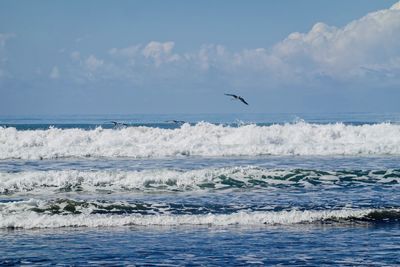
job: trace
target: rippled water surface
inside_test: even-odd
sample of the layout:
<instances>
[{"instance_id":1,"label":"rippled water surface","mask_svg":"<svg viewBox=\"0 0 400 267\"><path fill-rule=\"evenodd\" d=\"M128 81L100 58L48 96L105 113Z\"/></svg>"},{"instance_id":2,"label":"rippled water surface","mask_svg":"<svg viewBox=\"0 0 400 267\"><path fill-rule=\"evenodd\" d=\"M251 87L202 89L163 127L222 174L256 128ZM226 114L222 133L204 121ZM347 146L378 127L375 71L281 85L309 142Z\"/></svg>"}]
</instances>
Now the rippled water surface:
<instances>
[{"instance_id":1,"label":"rippled water surface","mask_svg":"<svg viewBox=\"0 0 400 267\"><path fill-rule=\"evenodd\" d=\"M104 116L91 117L27 118L9 117L0 119L0 238L0 265L113 265L124 264L149 265L270 265L275 264L314 265L399 265L400 237L400 128L397 114L334 114L323 116L304 115L297 118L281 114L268 117L258 114L237 119L237 115L189 115L178 117L188 123L172 124L164 121L172 118L165 116L122 116L115 118ZM118 120L128 125L113 126L109 121Z\"/></svg>"}]
</instances>

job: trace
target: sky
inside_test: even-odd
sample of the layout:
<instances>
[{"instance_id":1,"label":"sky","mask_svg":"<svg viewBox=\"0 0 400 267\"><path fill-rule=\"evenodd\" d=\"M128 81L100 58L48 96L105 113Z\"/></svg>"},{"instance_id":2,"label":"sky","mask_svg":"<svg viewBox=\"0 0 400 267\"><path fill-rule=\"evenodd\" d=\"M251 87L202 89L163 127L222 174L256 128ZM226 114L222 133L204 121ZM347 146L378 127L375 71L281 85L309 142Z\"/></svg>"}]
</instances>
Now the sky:
<instances>
[{"instance_id":1,"label":"sky","mask_svg":"<svg viewBox=\"0 0 400 267\"><path fill-rule=\"evenodd\" d=\"M120 1L90 0L85 1L69 0L0 0L0 115L118 114L223 113L321 113L344 112L400 112L400 2L396 0L282 0L224 1L144 0ZM243 96L250 105L246 106L236 101L231 101L223 93L233 93Z\"/></svg>"}]
</instances>

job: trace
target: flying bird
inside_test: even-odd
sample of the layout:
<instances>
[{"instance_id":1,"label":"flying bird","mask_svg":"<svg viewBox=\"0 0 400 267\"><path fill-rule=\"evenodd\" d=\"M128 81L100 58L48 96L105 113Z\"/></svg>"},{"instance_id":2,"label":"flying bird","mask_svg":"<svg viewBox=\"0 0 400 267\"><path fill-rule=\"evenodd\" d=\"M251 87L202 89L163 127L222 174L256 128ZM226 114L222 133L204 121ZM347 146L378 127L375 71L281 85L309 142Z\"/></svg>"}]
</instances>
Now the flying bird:
<instances>
[{"instance_id":1,"label":"flying bird","mask_svg":"<svg viewBox=\"0 0 400 267\"><path fill-rule=\"evenodd\" d=\"M247 105L249 105L244 99L243 97L233 94L225 94L225 95L233 97L233 99L239 100L240 101Z\"/></svg>"},{"instance_id":2,"label":"flying bird","mask_svg":"<svg viewBox=\"0 0 400 267\"><path fill-rule=\"evenodd\" d=\"M122 126L126 127L129 125L125 123L121 123L114 121L112 121L110 122L114 124L114 127L122 127Z\"/></svg>"},{"instance_id":3,"label":"flying bird","mask_svg":"<svg viewBox=\"0 0 400 267\"><path fill-rule=\"evenodd\" d=\"M164 122L177 124L183 124L187 122L180 120L168 120Z\"/></svg>"}]
</instances>

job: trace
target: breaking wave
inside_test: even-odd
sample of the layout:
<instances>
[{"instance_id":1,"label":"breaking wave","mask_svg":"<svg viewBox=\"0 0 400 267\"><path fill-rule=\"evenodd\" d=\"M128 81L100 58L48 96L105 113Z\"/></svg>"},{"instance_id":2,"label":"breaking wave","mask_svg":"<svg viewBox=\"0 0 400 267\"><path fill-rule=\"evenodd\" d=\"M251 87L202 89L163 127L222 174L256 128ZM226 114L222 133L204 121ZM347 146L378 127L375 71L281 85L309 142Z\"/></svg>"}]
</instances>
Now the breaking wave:
<instances>
[{"instance_id":1,"label":"breaking wave","mask_svg":"<svg viewBox=\"0 0 400 267\"><path fill-rule=\"evenodd\" d=\"M249 166L243 167L208 168L205 169L191 170L156 169L152 170L130 171L111 170L105 171L98 170L94 171L61 170L15 172L6 172L0 173L0 194L11 194L23 192L39 193L43 191L47 193L78 192L92 192L96 193L106 192L110 193L115 192L137 191L144 192L167 192L203 190L219 190L241 188L269 188L298 187L303 188L319 186L350 186L389 185L393 186L400 185L400 169L374 170L351 170L329 171L298 169L278 170Z\"/></svg>"},{"instance_id":2,"label":"breaking wave","mask_svg":"<svg viewBox=\"0 0 400 267\"><path fill-rule=\"evenodd\" d=\"M0 128L0 159L53 159L57 158L110 157L155 158L187 156L246 156L271 155L400 155L400 125L385 123L369 125L347 125L339 123L322 125L302 122L290 124L265 126L247 125L236 127L210 124L206 122L201 122L194 125L185 124L176 129L164 129L148 127L129 127L121 129L104 129L100 127L93 130L52 128L45 130L28 130L20 131L13 128Z\"/></svg>"},{"instance_id":3,"label":"breaking wave","mask_svg":"<svg viewBox=\"0 0 400 267\"><path fill-rule=\"evenodd\" d=\"M400 219L400 209L348 209L326 210L300 210L296 209L276 211L260 211L236 210L232 212L218 213L206 212L194 213L188 208L183 212L176 212L177 207L147 204L137 204L105 203L95 202L91 203L66 200L60 200L49 202L33 200L0 204L0 229L11 228L22 228L26 229L41 228L82 227L111 227L135 225L144 226L164 226L197 225L219 226L238 225L244 226L259 225L284 225L318 223L356 223L360 222L373 223L386 223L391 222L398 223Z\"/></svg>"}]
</instances>

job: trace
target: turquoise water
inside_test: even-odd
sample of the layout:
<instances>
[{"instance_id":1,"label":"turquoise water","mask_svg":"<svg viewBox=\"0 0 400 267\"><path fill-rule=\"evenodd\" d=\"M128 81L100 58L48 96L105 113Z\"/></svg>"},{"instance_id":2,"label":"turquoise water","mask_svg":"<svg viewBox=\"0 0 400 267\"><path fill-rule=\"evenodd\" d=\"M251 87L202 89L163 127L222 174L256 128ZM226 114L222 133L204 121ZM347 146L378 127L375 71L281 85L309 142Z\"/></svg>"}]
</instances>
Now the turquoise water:
<instances>
[{"instance_id":1,"label":"turquoise water","mask_svg":"<svg viewBox=\"0 0 400 267\"><path fill-rule=\"evenodd\" d=\"M146 265L274 265L283 264L304 266L337 265L347 266L362 265L379 266L400 264L398 254L400 250L400 198L398 193L400 182L400 130L398 114L273 114L175 115L20 117L0 117L0 238L0 265L7 265ZM114 126L110 121L117 121L128 125ZM182 120L189 123L165 122L173 119Z\"/></svg>"}]
</instances>

